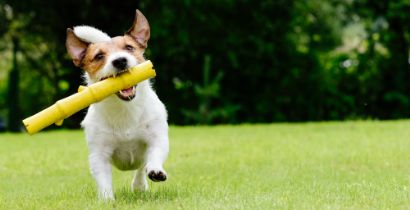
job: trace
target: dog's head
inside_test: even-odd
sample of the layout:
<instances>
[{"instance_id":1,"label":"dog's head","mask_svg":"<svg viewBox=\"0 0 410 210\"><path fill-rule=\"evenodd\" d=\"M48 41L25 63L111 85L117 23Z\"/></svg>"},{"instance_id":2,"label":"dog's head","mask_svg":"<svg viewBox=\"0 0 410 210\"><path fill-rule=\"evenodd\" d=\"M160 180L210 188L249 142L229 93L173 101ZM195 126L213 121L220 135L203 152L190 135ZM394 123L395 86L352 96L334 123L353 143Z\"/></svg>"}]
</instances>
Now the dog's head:
<instances>
[{"instance_id":1,"label":"dog's head","mask_svg":"<svg viewBox=\"0 0 410 210\"><path fill-rule=\"evenodd\" d=\"M82 68L86 73L89 83L94 83L118 74L124 71L128 68L136 65L145 61L143 54L146 48L150 35L150 28L147 20L139 10L136 10L136 15L132 27L122 36L117 36L112 38L105 33L95 28L88 26L78 26L73 29L67 29L67 34L66 45L68 53L71 57L75 65ZM122 90L116 94L121 99L128 101L134 98L136 86Z\"/></svg>"}]
</instances>

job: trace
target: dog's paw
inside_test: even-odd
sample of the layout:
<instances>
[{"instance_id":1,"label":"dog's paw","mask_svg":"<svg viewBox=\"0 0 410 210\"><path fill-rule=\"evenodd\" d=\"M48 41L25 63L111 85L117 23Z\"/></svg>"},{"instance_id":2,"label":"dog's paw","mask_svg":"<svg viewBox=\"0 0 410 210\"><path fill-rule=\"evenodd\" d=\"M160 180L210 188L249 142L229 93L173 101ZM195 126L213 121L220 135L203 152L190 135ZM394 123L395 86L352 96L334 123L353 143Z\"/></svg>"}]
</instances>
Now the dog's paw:
<instances>
[{"instance_id":1,"label":"dog's paw","mask_svg":"<svg viewBox=\"0 0 410 210\"><path fill-rule=\"evenodd\" d=\"M144 178L139 180L134 179L131 186L131 189L134 193L137 190L141 192L143 192L148 191L149 187L146 179L144 175Z\"/></svg>"},{"instance_id":2,"label":"dog's paw","mask_svg":"<svg viewBox=\"0 0 410 210\"><path fill-rule=\"evenodd\" d=\"M138 191L140 192L144 192L148 191L149 188L147 183L141 184L140 182L139 184L133 185L131 187L131 191L134 192Z\"/></svg>"},{"instance_id":3,"label":"dog's paw","mask_svg":"<svg viewBox=\"0 0 410 210\"><path fill-rule=\"evenodd\" d=\"M165 181L167 179L167 175L165 171L161 170L149 170L148 172L148 176L152 181L156 182Z\"/></svg>"},{"instance_id":4,"label":"dog's paw","mask_svg":"<svg viewBox=\"0 0 410 210\"><path fill-rule=\"evenodd\" d=\"M104 201L109 201L107 202L113 201L115 200L114 195L112 191L100 191L98 194L99 200Z\"/></svg>"}]
</instances>

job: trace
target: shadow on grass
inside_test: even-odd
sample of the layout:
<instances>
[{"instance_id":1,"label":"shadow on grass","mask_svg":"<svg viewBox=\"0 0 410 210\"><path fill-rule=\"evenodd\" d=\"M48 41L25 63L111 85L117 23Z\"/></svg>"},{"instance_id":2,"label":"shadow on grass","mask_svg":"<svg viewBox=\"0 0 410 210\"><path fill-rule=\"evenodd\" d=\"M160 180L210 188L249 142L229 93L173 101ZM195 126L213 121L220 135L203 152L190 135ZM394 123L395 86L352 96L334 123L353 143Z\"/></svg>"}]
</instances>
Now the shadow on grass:
<instances>
[{"instance_id":1,"label":"shadow on grass","mask_svg":"<svg viewBox=\"0 0 410 210\"><path fill-rule=\"evenodd\" d=\"M178 190L174 188L164 187L159 187L155 189L150 189L149 191L145 192L141 192L137 191L135 192L131 192L129 188L125 187L124 187L116 191L115 197L116 195L116 201L122 203L128 204L139 203L145 203L149 202L154 203L170 201L174 200L179 197L182 196L183 192L179 191Z\"/></svg>"}]
</instances>

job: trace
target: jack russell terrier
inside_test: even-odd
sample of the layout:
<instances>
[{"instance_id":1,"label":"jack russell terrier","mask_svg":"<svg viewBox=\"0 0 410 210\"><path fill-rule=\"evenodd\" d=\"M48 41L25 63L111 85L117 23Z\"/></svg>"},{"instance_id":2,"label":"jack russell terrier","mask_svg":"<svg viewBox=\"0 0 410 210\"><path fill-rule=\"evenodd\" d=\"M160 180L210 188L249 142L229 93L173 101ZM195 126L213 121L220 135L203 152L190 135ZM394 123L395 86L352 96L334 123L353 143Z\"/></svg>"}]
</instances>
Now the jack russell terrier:
<instances>
[{"instance_id":1,"label":"jack russell terrier","mask_svg":"<svg viewBox=\"0 0 410 210\"><path fill-rule=\"evenodd\" d=\"M148 190L147 175L153 182L166 181L167 175L162 165L166 159L169 150L167 114L165 107L151 87L150 81L146 80L132 87L123 90L97 103L91 105L81 125L84 128L89 150L89 159L91 172L98 186L99 197L105 200L113 200L114 196L112 184L112 169L111 164L122 170L137 170L131 185L132 190L137 189L143 191ZM95 28L88 26L77 26L72 29L67 29L66 45L68 53L76 66L82 68L85 72L84 76L88 85L122 73L129 68L145 61L144 54L150 35L150 28L147 20L140 11L136 9L136 15L132 27L122 36L117 36L112 38L105 33Z\"/></svg>"}]
</instances>

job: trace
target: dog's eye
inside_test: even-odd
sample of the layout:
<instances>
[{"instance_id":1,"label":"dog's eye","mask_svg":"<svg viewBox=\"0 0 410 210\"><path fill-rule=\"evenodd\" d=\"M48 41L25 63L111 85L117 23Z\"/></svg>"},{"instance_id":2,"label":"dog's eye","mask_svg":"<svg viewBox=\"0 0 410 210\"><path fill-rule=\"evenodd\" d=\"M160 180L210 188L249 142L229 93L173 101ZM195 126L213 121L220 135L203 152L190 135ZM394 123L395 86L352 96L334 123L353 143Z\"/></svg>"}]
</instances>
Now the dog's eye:
<instances>
[{"instance_id":1,"label":"dog's eye","mask_svg":"<svg viewBox=\"0 0 410 210\"><path fill-rule=\"evenodd\" d=\"M134 51L134 47L130 45L126 45L125 48L126 50L130 51Z\"/></svg>"},{"instance_id":2,"label":"dog's eye","mask_svg":"<svg viewBox=\"0 0 410 210\"><path fill-rule=\"evenodd\" d=\"M104 58L104 54L102 53L98 53L94 58L94 60L98 61L99 60L100 60Z\"/></svg>"}]
</instances>

